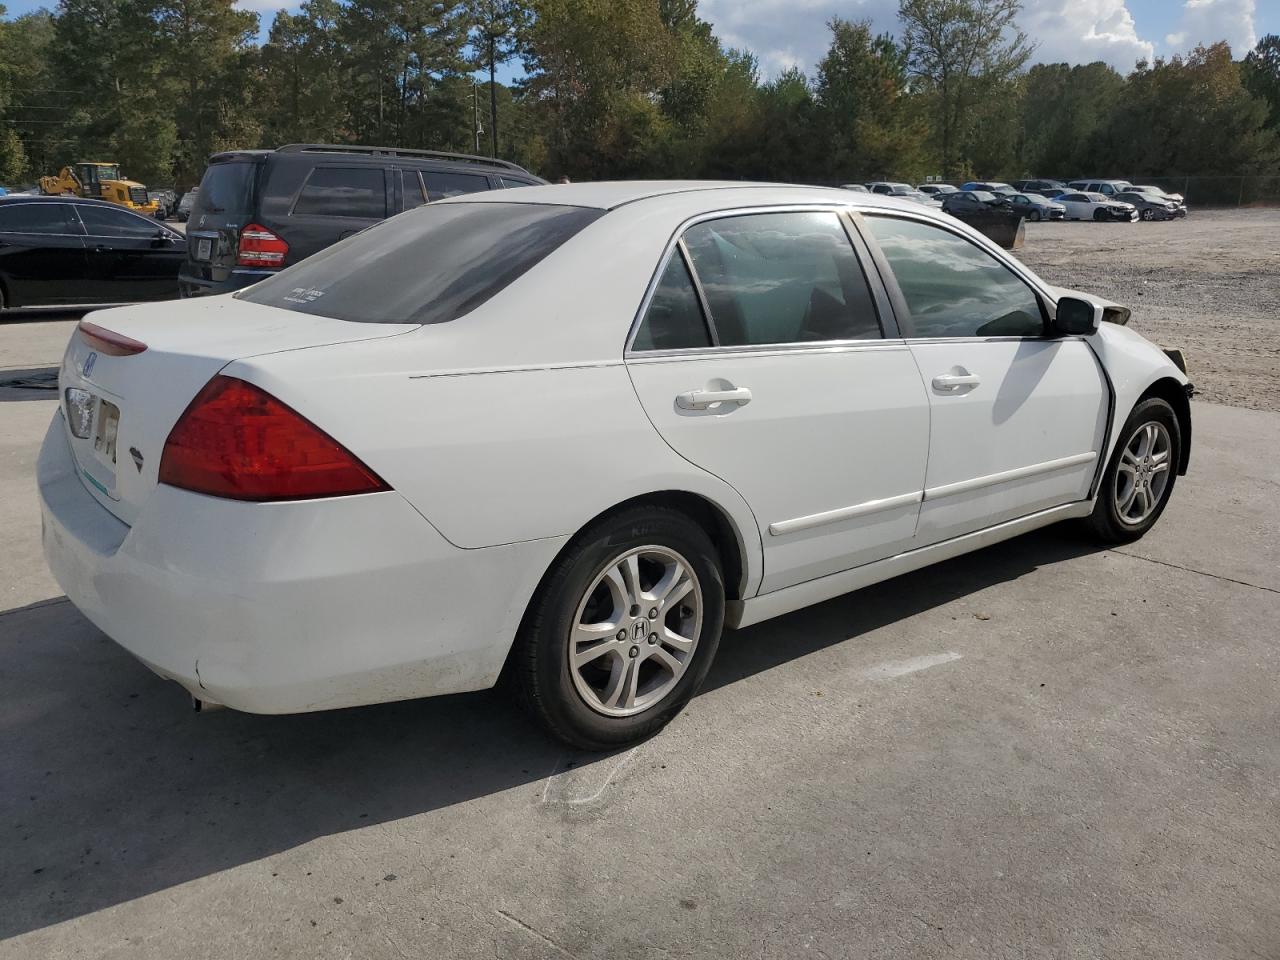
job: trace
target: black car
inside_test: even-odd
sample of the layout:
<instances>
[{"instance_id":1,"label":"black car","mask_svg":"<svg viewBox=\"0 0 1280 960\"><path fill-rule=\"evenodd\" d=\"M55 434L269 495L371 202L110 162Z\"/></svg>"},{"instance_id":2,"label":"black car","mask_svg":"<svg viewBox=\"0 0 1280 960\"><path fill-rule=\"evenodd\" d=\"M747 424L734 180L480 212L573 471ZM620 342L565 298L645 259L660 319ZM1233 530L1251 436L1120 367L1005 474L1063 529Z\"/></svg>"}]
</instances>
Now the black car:
<instances>
[{"instance_id":1,"label":"black car","mask_svg":"<svg viewBox=\"0 0 1280 960\"><path fill-rule=\"evenodd\" d=\"M468 193L546 183L516 164L477 156L395 148L293 143L274 150L228 151L211 157L190 213L187 235L187 258L179 276L182 296L225 293L248 286L386 218L437 199Z\"/></svg>"},{"instance_id":2,"label":"black car","mask_svg":"<svg viewBox=\"0 0 1280 960\"><path fill-rule=\"evenodd\" d=\"M154 220L105 201L69 197L25 195L0 197L0 308L119 303L175 298L178 293L177 272L186 255L182 234Z\"/></svg>"},{"instance_id":3,"label":"black car","mask_svg":"<svg viewBox=\"0 0 1280 960\"><path fill-rule=\"evenodd\" d=\"M1016 213L1032 221L1051 220L1059 220L1064 218L1066 208L1037 193L1031 192L1009 195L1006 199L1010 209Z\"/></svg>"},{"instance_id":4,"label":"black car","mask_svg":"<svg viewBox=\"0 0 1280 960\"><path fill-rule=\"evenodd\" d=\"M964 190L948 194L942 199L942 207L943 211L957 216L974 213L985 213L994 210L1008 209L1008 199L1004 196L984 191Z\"/></svg>"},{"instance_id":5,"label":"black car","mask_svg":"<svg viewBox=\"0 0 1280 960\"><path fill-rule=\"evenodd\" d=\"M1066 184L1059 181L1048 179L1013 180L1011 186L1021 193L1034 193L1044 195L1055 192L1059 193L1066 192Z\"/></svg>"}]
</instances>

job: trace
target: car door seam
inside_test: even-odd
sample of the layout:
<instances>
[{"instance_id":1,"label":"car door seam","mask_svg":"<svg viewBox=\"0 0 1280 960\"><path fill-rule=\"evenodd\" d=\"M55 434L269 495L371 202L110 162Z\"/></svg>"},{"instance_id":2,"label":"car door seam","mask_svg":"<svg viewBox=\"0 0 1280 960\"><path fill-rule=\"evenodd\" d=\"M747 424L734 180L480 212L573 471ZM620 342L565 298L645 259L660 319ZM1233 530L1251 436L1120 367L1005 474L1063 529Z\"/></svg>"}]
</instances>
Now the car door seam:
<instances>
[{"instance_id":1,"label":"car door seam","mask_svg":"<svg viewBox=\"0 0 1280 960\"><path fill-rule=\"evenodd\" d=\"M631 388L642 413L662 443L683 461L697 470L721 481L738 496L755 523L758 544L760 552L760 570L754 595L758 596L765 577L765 554L764 539L760 521L749 501L736 486L722 476L691 460L673 446L652 418L641 397L628 363L623 362ZM745 555L742 576L748 583L751 579L745 566Z\"/></svg>"}]
</instances>

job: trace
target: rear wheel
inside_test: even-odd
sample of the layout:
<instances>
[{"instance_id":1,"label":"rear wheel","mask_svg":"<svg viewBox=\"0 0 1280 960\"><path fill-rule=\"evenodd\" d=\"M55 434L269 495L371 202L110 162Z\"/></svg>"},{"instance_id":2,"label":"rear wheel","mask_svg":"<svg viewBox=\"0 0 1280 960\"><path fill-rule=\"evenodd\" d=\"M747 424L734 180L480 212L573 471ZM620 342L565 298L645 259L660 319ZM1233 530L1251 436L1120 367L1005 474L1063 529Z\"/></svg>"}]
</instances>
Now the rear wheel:
<instances>
[{"instance_id":1,"label":"rear wheel","mask_svg":"<svg viewBox=\"0 0 1280 960\"><path fill-rule=\"evenodd\" d=\"M512 676L519 699L535 719L561 740L581 749L606 750L633 743L658 731L686 705L705 678L719 641L724 615L724 591L720 560L707 534L688 516L667 508L639 507L608 517L582 533L557 561L540 585L513 649Z\"/></svg>"},{"instance_id":2,"label":"rear wheel","mask_svg":"<svg viewBox=\"0 0 1280 960\"><path fill-rule=\"evenodd\" d=\"M1105 543L1123 543L1139 539L1155 524L1167 504L1175 484L1182 442L1177 418L1171 406L1164 399L1150 398L1138 404L1126 422L1101 484L1094 510L1087 522L1093 534Z\"/></svg>"}]
</instances>

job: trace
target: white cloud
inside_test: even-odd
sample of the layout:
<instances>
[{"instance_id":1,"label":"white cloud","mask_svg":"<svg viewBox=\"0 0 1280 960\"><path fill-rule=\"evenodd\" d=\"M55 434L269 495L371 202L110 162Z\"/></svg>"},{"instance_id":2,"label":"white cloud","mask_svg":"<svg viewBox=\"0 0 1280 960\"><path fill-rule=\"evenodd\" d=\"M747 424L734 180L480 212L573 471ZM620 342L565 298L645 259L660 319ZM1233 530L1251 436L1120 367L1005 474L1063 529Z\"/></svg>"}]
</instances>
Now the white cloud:
<instances>
[{"instance_id":1,"label":"white cloud","mask_svg":"<svg viewBox=\"0 0 1280 960\"><path fill-rule=\"evenodd\" d=\"M1256 45L1255 17L1256 7L1255 0L1185 0L1177 30L1165 38L1172 52L1185 52L1201 42L1207 45L1223 40L1229 43L1235 57L1240 58Z\"/></svg>"},{"instance_id":2,"label":"white cloud","mask_svg":"<svg viewBox=\"0 0 1280 960\"><path fill-rule=\"evenodd\" d=\"M268 27L276 12L281 9L294 9L298 6L298 2L282 2L282 0L234 0L234 5L240 9L259 13L263 17L264 27Z\"/></svg>"},{"instance_id":3,"label":"white cloud","mask_svg":"<svg viewBox=\"0 0 1280 960\"><path fill-rule=\"evenodd\" d=\"M897 0L743 0L700 0L698 13L713 24L717 35L725 46L748 49L758 57L762 74L769 78L792 66L797 66L812 78L817 64L829 46L830 34L825 25L834 15L849 20L871 19L873 32L897 31Z\"/></svg>"},{"instance_id":4,"label":"white cloud","mask_svg":"<svg viewBox=\"0 0 1280 960\"><path fill-rule=\"evenodd\" d=\"M1026 0L1019 24L1039 45L1034 58L1040 62L1066 62L1075 64L1104 61L1123 73L1130 71L1139 59L1151 60L1154 53L1154 44L1139 37L1134 20L1124 0Z\"/></svg>"},{"instance_id":5,"label":"white cloud","mask_svg":"<svg viewBox=\"0 0 1280 960\"><path fill-rule=\"evenodd\" d=\"M763 75L772 76L789 66L798 66L811 76L828 46L830 36L824 25L833 15L853 20L870 18L874 32L899 33L896 0L701 0L699 13L714 24L715 31L725 45L749 49L758 56ZM1102 60L1126 73L1139 59L1152 59L1154 44L1139 37L1125 0L1026 0L1018 23L1038 44L1035 61L1084 63ZM1189 0L1193 3L1213 3L1219 0ZM1228 3L1253 0L1220 0Z\"/></svg>"}]
</instances>

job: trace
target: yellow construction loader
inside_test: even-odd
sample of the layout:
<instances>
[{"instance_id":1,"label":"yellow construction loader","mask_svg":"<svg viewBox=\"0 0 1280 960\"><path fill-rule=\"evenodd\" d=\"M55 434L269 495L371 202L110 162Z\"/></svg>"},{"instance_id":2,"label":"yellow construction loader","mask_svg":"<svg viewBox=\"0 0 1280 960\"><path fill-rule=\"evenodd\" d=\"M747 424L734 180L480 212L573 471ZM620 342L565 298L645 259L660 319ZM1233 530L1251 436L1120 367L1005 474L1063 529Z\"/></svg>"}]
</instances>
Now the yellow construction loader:
<instances>
[{"instance_id":1,"label":"yellow construction loader","mask_svg":"<svg viewBox=\"0 0 1280 960\"><path fill-rule=\"evenodd\" d=\"M155 216L159 208L158 202L148 197L147 190L143 184L122 178L118 163L82 162L63 167L57 176L48 176L40 178L40 190L46 195L71 195L109 201L120 205L145 216Z\"/></svg>"}]
</instances>

